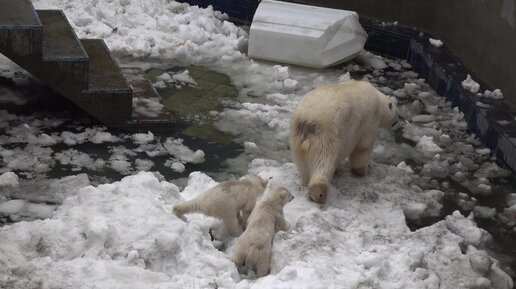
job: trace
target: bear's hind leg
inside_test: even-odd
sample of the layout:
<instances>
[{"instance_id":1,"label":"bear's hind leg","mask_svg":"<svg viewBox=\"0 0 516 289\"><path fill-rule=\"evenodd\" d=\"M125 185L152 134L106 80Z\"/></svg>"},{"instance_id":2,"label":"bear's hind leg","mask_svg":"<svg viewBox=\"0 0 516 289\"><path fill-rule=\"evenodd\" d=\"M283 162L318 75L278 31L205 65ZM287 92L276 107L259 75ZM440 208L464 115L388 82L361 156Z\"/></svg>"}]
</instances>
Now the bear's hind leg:
<instances>
[{"instance_id":1,"label":"bear's hind leg","mask_svg":"<svg viewBox=\"0 0 516 289\"><path fill-rule=\"evenodd\" d=\"M270 271L271 247L267 247L269 248L263 252L258 256L256 268L256 274L258 278L266 276Z\"/></svg>"},{"instance_id":2,"label":"bear's hind leg","mask_svg":"<svg viewBox=\"0 0 516 289\"><path fill-rule=\"evenodd\" d=\"M243 231L240 225L239 219L238 215L230 216L228 214L222 218L222 220L226 228L227 233L232 237L237 237L241 235Z\"/></svg>"},{"instance_id":3,"label":"bear's hind leg","mask_svg":"<svg viewBox=\"0 0 516 289\"><path fill-rule=\"evenodd\" d=\"M292 148L293 154L293 159L299 172L302 186L306 186L308 184L310 176L310 168L305 156L303 156L303 153L296 148Z\"/></svg>"},{"instance_id":4,"label":"bear's hind leg","mask_svg":"<svg viewBox=\"0 0 516 289\"><path fill-rule=\"evenodd\" d=\"M233 255L232 259L231 259L233 263L234 263L238 266L240 266L244 265L244 262L247 256L247 254L245 250L243 250L243 247L245 246L240 246L240 244L237 244L237 246Z\"/></svg>"},{"instance_id":5,"label":"bear's hind leg","mask_svg":"<svg viewBox=\"0 0 516 289\"><path fill-rule=\"evenodd\" d=\"M313 201L320 203L326 203L327 195L329 188L329 184L332 180L336 165L338 156L338 151L331 145L311 152L311 156L310 163L311 175L308 187L309 187L308 194Z\"/></svg>"},{"instance_id":6,"label":"bear's hind leg","mask_svg":"<svg viewBox=\"0 0 516 289\"><path fill-rule=\"evenodd\" d=\"M364 176L367 174L369 161L372 151L374 145L368 146L356 146L352 152L349 157L349 162L351 169L352 173L358 176Z\"/></svg>"}]
</instances>

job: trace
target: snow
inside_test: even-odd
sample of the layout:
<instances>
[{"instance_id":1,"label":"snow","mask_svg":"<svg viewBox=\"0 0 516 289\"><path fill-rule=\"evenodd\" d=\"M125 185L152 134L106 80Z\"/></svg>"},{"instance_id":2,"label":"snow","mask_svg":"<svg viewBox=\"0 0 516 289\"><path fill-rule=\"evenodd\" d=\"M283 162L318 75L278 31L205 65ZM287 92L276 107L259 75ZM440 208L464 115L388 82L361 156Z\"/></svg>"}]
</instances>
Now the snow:
<instances>
[{"instance_id":1,"label":"snow","mask_svg":"<svg viewBox=\"0 0 516 289\"><path fill-rule=\"evenodd\" d=\"M433 202L419 194L414 194L408 185L410 179L399 169L373 163L372 174L360 180L350 176L339 178L330 193L330 202L322 211L319 205L308 201L295 176L296 169L292 163L281 165L275 162L257 159L251 165L249 173L271 178L270 182L287 186L296 198L284 208L285 216L291 227L290 231L278 233L274 240L271 275L256 280L239 274L229 258L236 240L223 240L228 248L219 252L209 233L210 227L221 228L220 220L194 215L185 223L169 212L176 202L196 196L217 183L203 173L191 173L188 185L182 192L174 184L158 180L154 174L146 172L126 177L119 182L96 186L84 186L66 199L50 218L39 221L17 223L0 228L0 250L3 264L0 275L9 276L9 284L17 288L27 288L37 284L44 287L69 286L76 288L165 288L204 288L213 284L227 288L323 288L355 286L367 283L382 287L401 286L413 288L426 288L429 284L440 285L444 288L465 288L483 276L492 283L509 280L503 273L495 279L489 272L498 269L497 261L486 255L478 255L474 248L463 254L458 243L480 248L490 239L489 234L475 226L474 222L457 212L445 220L411 233L405 224L402 206L414 202ZM10 206L19 210L20 204ZM486 261L493 265L486 269ZM0 277L0 284L7 281Z\"/></svg>"},{"instance_id":2,"label":"snow","mask_svg":"<svg viewBox=\"0 0 516 289\"><path fill-rule=\"evenodd\" d=\"M147 134L143 133L137 133L133 135L133 139L136 144L146 144L154 140L154 134L151 132L149 130Z\"/></svg>"},{"instance_id":3,"label":"snow","mask_svg":"<svg viewBox=\"0 0 516 289\"><path fill-rule=\"evenodd\" d=\"M467 90L471 91L472 93L476 93L479 91L480 87L480 85L472 79L471 75L468 74L466 79L463 81L462 82L462 87Z\"/></svg>"},{"instance_id":4,"label":"snow","mask_svg":"<svg viewBox=\"0 0 516 289\"><path fill-rule=\"evenodd\" d=\"M487 207L485 206L478 206L474 208L474 213L476 218L477 217L486 219L493 218L496 214L496 209Z\"/></svg>"},{"instance_id":5,"label":"snow","mask_svg":"<svg viewBox=\"0 0 516 289\"><path fill-rule=\"evenodd\" d=\"M0 175L0 186L5 186L16 187L19 183L19 178L15 173L11 172L6 172Z\"/></svg>"},{"instance_id":6,"label":"snow","mask_svg":"<svg viewBox=\"0 0 516 289\"><path fill-rule=\"evenodd\" d=\"M497 99L503 99L503 94L500 89L496 89L493 91L487 90L485 91L483 96L488 98Z\"/></svg>"},{"instance_id":7,"label":"snow","mask_svg":"<svg viewBox=\"0 0 516 289\"><path fill-rule=\"evenodd\" d=\"M438 48L442 47L444 43L441 40L437 39L429 38L429 41L431 45L437 48Z\"/></svg>"},{"instance_id":8,"label":"snow","mask_svg":"<svg viewBox=\"0 0 516 289\"><path fill-rule=\"evenodd\" d=\"M188 146L183 145L183 139L178 139L168 138L162 146L173 156L185 163L191 163L196 164L203 163L205 154L202 150L196 150L195 152L187 147Z\"/></svg>"},{"instance_id":9,"label":"snow","mask_svg":"<svg viewBox=\"0 0 516 289\"><path fill-rule=\"evenodd\" d=\"M184 71L173 75L172 78L174 80L183 84L197 85L197 83L190 75L188 70L184 70Z\"/></svg>"},{"instance_id":10,"label":"snow","mask_svg":"<svg viewBox=\"0 0 516 289\"><path fill-rule=\"evenodd\" d=\"M90 137L91 142L95 143L112 142L118 142L122 140L108 132L97 131L95 134Z\"/></svg>"},{"instance_id":11,"label":"snow","mask_svg":"<svg viewBox=\"0 0 516 289\"><path fill-rule=\"evenodd\" d=\"M363 53L361 61L375 70L366 70L352 62L343 69L316 71L251 61L244 54L247 38L246 32L232 24L220 13L171 1L151 0L144 2L134 0L81 2L76 0L35 0L36 9L63 9L80 37L103 37L115 55L154 59L175 65L201 65L228 75L239 92L238 100L227 102L223 111L214 114L216 128L235 135L235 142L243 145L243 153L233 161L240 167L230 167L224 178L238 178L245 174L257 174L285 186L296 196L284 209L292 230L277 233L274 242L271 275L260 279L238 274L230 259L235 240L223 235L219 220L193 215L186 223L172 216L170 209L176 202L191 198L218 184L210 175L220 176L213 172L192 172L182 192L177 185L182 181L150 171L161 164L183 174L188 164L201 164L212 157L200 150L187 147L183 138L160 138L151 134L116 135L100 126L50 133L47 128L60 126L64 120L13 115L0 110L0 127L6 133L0 137L1 173L13 171L22 177L44 175L58 164L71 168L67 173L80 170L97 171L109 168L129 176L118 182L111 180L104 184L92 186L86 174L45 181L44 190L38 179L21 181L17 187L0 186L0 204L9 214L0 218L27 222L9 223L0 228L0 287L7 283L15 288L47 287L94 288L436 288L512 288L512 281L493 257L476 255L492 242L491 236L477 225L471 215L467 217L457 212L436 223L411 231L406 222L418 223L427 217L443 218L441 202L445 195L456 193L459 204L465 211L473 210L476 217L489 217L515 227L516 203L513 196L508 198L506 207L494 212L468 194L448 190L453 179L473 194L490 195L495 190L489 179L510 177L511 173L495 165L483 146L466 132L467 126L461 113L431 91L406 62ZM347 162L340 164L326 205L319 205L307 200L288 149L288 122L290 114L304 93L321 85L349 80L356 72L388 94L399 95L400 114L407 120L397 143L392 132L381 132L374 150L370 175L360 179L351 176ZM156 100L134 99L140 113L151 116L160 112L162 107ZM162 82L194 84L189 73L164 74ZM109 146L108 156L101 156L82 151L82 145L89 146L94 142ZM12 74L16 81L23 82L24 77L13 75L13 67L0 64L0 72ZM389 83L391 76L402 78L400 85ZM72 147L59 150L61 143ZM160 156L166 160L160 163L154 158Z\"/></svg>"},{"instance_id":12,"label":"snow","mask_svg":"<svg viewBox=\"0 0 516 289\"><path fill-rule=\"evenodd\" d=\"M357 58L357 61L365 65L373 67L375 69L381 70L387 68L387 64L383 61L382 57L373 54L373 53L364 50L358 54L356 58Z\"/></svg>"},{"instance_id":13,"label":"snow","mask_svg":"<svg viewBox=\"0 0 516 289\"><path fill-rule=\"evenodd\" d=\"M416 148L422 151L425 155L429 155L431 156L442 151L442 150L438 145L434 143L433 138L433 137L424 135L426 136L421 137L419 141L416 145Z\"/></svg>"}]
</instances>

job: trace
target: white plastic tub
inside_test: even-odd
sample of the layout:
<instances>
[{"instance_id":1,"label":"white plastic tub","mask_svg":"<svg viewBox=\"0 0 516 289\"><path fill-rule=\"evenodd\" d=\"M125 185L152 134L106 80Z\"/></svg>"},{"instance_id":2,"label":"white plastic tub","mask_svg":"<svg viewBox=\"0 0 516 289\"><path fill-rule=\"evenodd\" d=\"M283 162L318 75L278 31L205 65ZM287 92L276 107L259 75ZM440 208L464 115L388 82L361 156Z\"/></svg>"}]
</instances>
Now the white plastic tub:
<instances>
[{"instance_id":1,"label":"white plastic tub","mask_svg":"<svg viewBox=\"0 0 516 289\"><path fill-rule=\"evenodd\" d=\"M320 68L326 67L340 63L355 57L363 48L368 35L358 21L358 14L352 11L333 9L268 0L264 0L259 5L254 17L250 30L248 53L250 57L305 66Z\"/></svg>"}]
</instances>

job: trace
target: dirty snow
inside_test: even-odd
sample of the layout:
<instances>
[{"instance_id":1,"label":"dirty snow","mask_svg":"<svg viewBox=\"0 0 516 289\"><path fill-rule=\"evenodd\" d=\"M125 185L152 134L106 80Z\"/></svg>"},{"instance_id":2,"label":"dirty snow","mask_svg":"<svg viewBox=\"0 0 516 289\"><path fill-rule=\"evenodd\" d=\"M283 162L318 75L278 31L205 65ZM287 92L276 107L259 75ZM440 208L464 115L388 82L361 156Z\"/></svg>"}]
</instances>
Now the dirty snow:
<instances>
[{"instance_id":1,"label":"dirty snow","mask_svg":"<svg viewBox=\"0 0 516 289\"><path fill-rule=\"evenodd\" d=\"M177 172L184 172L189 164L203 164L209 157L202 150L186 146L181 138L156 138L153 134L116 135L99 126L52 134L45 129L60 127L64 120L12 115L0 110L0 128L6 131L0 138L1 173L18 172L28 180L15 186L0 186L0 221L9 223L0 228L0 287L25 288L37 287L106 288L491 288L510 289L513 284L500 262L485 252L493 241L490 234L476 225L473 215L502 220L510 228L516 226L516 205L513 197L508 198L506 208L494 215L491 208L478 206L476 197L449 189L451 180L463 184L471 193L483 196L492 194L491 178L502 178L508 174L496 165L481 143L469 133L462 114L434 92L410 68L410 64L365 53L362 64L370 69L351 63L343 69L317 71L250 61L243 53L247 39L246 32L232 24L220 13L171 1L152 0L144 2L132 0L88 3L75 0L35 0L34 4L37 9L63 9L80 37L103 37L116 55L167 60L178 65L204 65L228 75L239 90L239 101L225 103L226 108L216 115L216 128L237 135L236 141L244 145L244 152L230 163L238 164L237 175L256 174L287 187L296 198L284 208L291 230L277 234L274 241L271 275L257 280L252 275L240 275L230 260L235 240L225 236L219 221L196 214L186 223L174 217L169 211L176 202L194 197L218 183L203 172L190 173L187 187L181 189L171 180L151 171L157 164L151 159L157 156L171 157L163 164ZM328 204L321 206L306 199L288 150L288 117L303 94L316 87L358 76L399 97L400 115L408 121L397 135L403 142L397 142L393 132L381 131L373 157L370 174L362 179L352 177L345 162L340 166L331 188ZM48 181L48 190L33 192L35 178L52 170L58 164L72 167L69 171L112 169L128 176L119 181L92 186L86 174ZM448 216L440 216L444 195L456 195L460 206L474 213L465 217L458 210ZM106 157L86 154L78 146L101 142L110 147ZM414 231L410 230L406 220L416 222L428 217L440 217L440 221ZM0 66L3 75L11 74L12 66ZM467 89L479 90L468 76ZM74 147L57 151L59 143ZM160 110L146 109L142 113L155 114ZM390 83L389 78L401 78L401 83ZM126 146L126 139L137 148ZM148 107L159 107L153 101ZM179 79L188 80L185 73Z\"/></svg>"}]
</instances>

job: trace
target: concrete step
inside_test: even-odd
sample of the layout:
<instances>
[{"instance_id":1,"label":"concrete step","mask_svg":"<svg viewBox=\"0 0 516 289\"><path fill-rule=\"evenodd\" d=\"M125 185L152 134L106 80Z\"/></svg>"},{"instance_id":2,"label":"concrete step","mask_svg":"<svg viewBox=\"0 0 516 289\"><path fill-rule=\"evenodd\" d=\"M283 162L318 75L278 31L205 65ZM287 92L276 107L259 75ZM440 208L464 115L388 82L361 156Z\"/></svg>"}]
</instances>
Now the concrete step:
<instances>
[{"instance_id":1,"label":"concrete step","mask_svg":"<svg viewBox=\"0 0 516 289\"><path fill-rule=\"evenodd\" d=\"M110 93L115 92L124 93L122 92L132 93L132 89L127 82L118 65L102 39L81 39L81 42L85 49L90 60L89 69L89 81L86 93L106 92Z\"/></svg>"},{"instance_id":2,"label":"concrete step","mask_svg":"<svg viewBox=\"0 0 516 289\"><path fill-rule=\"evenodd\" d=\"M89 59L82 44L77 37L64 14L61 10L37 10L37 13L42 23L43 27L42 54L42 65L47 71L47 73L52 72L52 76L48 84L52 87L72 84L80 87L80 89L86 89L88 81L88 65Z\"/></svg>"},{"instance_id":3,"label":"concrete step","mask_svg":"<svg viewBox=\"0 0 516 289\"><path fill-rule=\"evenodd\" d=\"M30 1L26 0L0 0L0 7L2 7L0 10L0 26L41 26L41 24L36 13L35 13L32 5Z\"/></svg>"},{"instance_id":4,"label":"concrete step","mask_svg":"<svg viewBox=\"0 0 516 289\"><path fill-rule=\"evenodd\" d=\"M0 0L0 52L9 57L12 55L17 56L22 56L41 55L42 39L42 26L40 20L33 7L32 3L28 0Z\"/></svg>"},{"instance_id":5,"label":"concrete step","mask_svg":"<svg viewBox=\"0 0 516 289\"><path fill-rule=\"evenodd\" d=\"M67 61L88 62L88 57L84 48L74 32L64 13L60 10L37 10L37 13L43 25L43 47L42 56L44 61Z\"/></svg>"},{"instance_id":6,"label":"concrete step","mask_svg":"<svg viewBox=\"0 0 516 289\"><path fill-rule=\"evenodd\" d=\"M170 131L175 128L176 118L172 112L165 109L165 108L158 112L154 107L157 105L162 105L162 99L151 83L144 71L138 67L124 67L120 69L133 89L132 112L132 120L126 129L132 131L146 131L150 129L154 131Z\"/></svg>"},{"instance_id":7,"label":"concrete step","mask_svg":"<svg viewBox=\"0 0 516 289\"><path fill-rule=\"evenodd\" d=\"M87 89L83 90L80 97L74 99L75 103L93 116L107 125L113 127L125 127L131 119L132 107L132 97L133 91L131 87L127 82L118 65L102 39L81 39L81 42L89 58L88 79Z\"/></svg>"}]
</instances>

